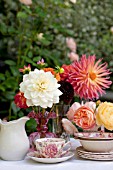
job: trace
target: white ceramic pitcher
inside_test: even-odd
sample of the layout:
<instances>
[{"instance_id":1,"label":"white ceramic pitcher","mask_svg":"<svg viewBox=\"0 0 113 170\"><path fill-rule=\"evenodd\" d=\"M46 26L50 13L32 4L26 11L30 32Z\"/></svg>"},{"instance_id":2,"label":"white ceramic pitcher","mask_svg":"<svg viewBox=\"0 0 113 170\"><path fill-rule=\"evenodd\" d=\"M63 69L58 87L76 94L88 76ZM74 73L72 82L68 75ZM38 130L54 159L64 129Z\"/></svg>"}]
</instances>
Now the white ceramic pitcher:
<instances>
[{"instance_id":1,"label":"white ceramic pitcher","mask_svg":"<svg viewBox=\"0 0 113 170\"><path fill-rule=\"evenodd\" d=\"M29 147L29 140L26 133L25 128L25 124L28 119L29 121L29 118L25 116L26 117L19 118L19 119L7 122L0 120L0 158L4 160L10 160L14 161L19 160L23 160L25 156L28 151Z\"/></svg>"}]
</instances>

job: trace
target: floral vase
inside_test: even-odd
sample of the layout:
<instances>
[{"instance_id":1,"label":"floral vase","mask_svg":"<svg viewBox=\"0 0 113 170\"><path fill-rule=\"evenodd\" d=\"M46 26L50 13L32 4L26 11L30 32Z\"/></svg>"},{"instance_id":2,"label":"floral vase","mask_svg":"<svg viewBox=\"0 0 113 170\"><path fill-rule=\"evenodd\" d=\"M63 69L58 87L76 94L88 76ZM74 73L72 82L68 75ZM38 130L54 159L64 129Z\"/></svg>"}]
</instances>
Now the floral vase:
<instances>
[{"instance_id":1,"label":"floral vase","mask_svg":"<svg viewBox=\"0 0 113 170\"><path fill-rule=\"evenodd\" d=\"M47 137L45 138L57 137L56 134L50 131L49 132L48 123L50 119L54 119L56 116L54 112L49 112L45 111L44 113L40 112L31 111L28 115L29 118L32 118L36 120L37 125L36 129L37 131L30 134L29 138L30 142L30 151L36 150L36 148L34 142L34 141L39 138L43 138Z\"/></svg>"}]
</instances>

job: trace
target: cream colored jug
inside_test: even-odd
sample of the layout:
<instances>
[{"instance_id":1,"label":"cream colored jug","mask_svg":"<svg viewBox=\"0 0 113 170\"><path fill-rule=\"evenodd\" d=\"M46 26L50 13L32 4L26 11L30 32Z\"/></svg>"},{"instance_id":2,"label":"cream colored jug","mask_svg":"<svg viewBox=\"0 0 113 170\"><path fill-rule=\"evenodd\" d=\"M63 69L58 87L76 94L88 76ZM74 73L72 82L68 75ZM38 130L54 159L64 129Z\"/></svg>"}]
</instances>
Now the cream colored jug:
<instances>
[{"instance_id":1,"label":"cream colored jug","mask_svg":"<svg viewBox=\"0 0 113 170\"><path fill-rule=\"evenodd\" d=\"M29 140L26 133L25 128L25 124L28 119L29 121L29 118L27 117L22 117L17 120L9 121L10 122L5 122L1 120L0 121L0 158L4 160L10 160L14 161L18 160L22 160L24 159L27 152L28 152L29 146Z\"/></svg>"}]
</instances>

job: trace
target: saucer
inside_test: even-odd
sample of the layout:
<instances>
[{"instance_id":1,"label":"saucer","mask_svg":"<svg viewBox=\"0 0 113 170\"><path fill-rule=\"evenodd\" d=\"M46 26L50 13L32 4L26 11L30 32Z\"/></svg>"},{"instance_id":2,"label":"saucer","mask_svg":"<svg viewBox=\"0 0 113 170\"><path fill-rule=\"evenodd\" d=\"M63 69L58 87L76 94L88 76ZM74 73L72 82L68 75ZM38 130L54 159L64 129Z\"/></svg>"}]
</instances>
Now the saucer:
<instances>
[{"instance_id":1,"label":"saucer","mask_svg":"<svg viewBox=\"0 0 113 170\"><path fill-rule=\"evenodd\" d=\"M67 153L67 154L61 157L57 158L41 158L33 156L29 156L34 154L32 153L31 153L27 155L28 157L29 158L37 162L46 163L52 163L50 164L55 163L63 162L73 157L74 155L74 153L70 152Z\"/></svg>"},{"instance_id":2,"label":"saucer","mask_svg":"<svg viewBox=\"0 0 113 170\"><path fill-rule=\"evenodd\" d=\"M96 152L86 151L82 146L78 146L80 147L76 147L78 148L76 149L78 153L79 152L85 154L98 155L113 155L113 151L109 152Z\"/></svg>"},{"instance_id":3,"label":"saucer","mask_svg":"<svg viewBox=\"0 0 113 170\"><path fill-rule=\"evenodd\" d=\"M96 160L113 160L113 152L106 152L108 153L104 152L106 153L97 152L93 152L85 151L83 147L81 146L76 149L78 156L85 159Z\"/></svg>"}]
</instances>

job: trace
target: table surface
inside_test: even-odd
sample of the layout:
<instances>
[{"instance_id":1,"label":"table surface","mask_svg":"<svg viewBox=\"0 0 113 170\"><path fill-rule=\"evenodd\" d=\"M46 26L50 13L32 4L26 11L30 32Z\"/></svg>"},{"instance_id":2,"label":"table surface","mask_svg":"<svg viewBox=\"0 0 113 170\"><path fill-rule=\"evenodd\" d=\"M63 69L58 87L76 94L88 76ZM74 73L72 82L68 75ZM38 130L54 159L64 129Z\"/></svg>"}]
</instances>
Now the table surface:
<instances>
[{"instance_id":1,"label":"table surface","mask_svg":"<svg viewBox=\"0 0 113 170\"><path fill-rule=\"evenodd\" d=\"M100 161L90 160L82 159L78 157L75 150L80 144L78 140L72 139L71 140L72 146L72 150L75 154L75 156L68 160L64 162L52 164L48 164L40 163L34 161L28 158L24 159L26 160L18 161L6 161L0 160L0 170L47 170L48 167L48 170L69 170L70 167L70 170L102 170L112 170L113 168L113 161Z\"/></svg>"}]
</instances>

